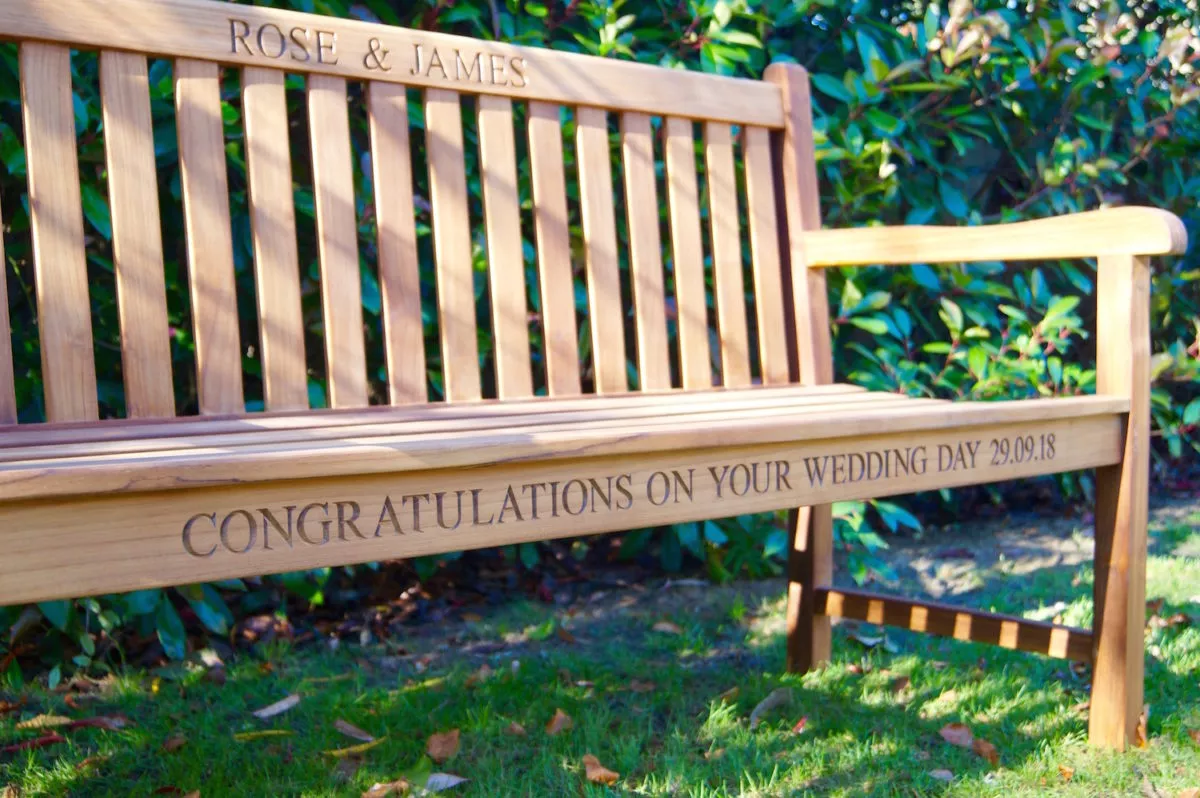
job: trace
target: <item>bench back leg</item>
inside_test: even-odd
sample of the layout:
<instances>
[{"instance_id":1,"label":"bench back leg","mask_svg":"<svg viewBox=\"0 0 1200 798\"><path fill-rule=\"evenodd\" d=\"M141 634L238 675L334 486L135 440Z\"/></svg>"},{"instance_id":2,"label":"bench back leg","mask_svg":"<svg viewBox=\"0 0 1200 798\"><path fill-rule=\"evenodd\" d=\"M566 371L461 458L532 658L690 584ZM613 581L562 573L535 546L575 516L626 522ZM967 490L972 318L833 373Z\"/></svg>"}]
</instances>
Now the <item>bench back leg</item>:
<instances>
[{"instance_id":1,"label":"bench back leg","mask_svg":"<svg viewBox=\"0 0 1200 798\"><path fill-rule=\"evenodd\" d=\"M789 351L791 379L809 385L833 382L829 315L824 270L808 269L802 243L805 232L820 229L819 193L816 170L809 79L804 68L791 64L773 64L766 70L765 79L781 87L786 127L773 135L774 160L784 293L793 300L785 306L786 327L792 332ZM830 620L816 607L816 590L832 585L832 507L828 505L795 509L788 516L789 538L787 632L787 670L801 673L822 664L830 657Z\"/></svg>"},{"instance_id":2,"label":"bench back leg","mask_svg":"<svg viewBox=\"0 0 1200 798\"><path fill-rule=\"evenodd\" d=\"M1089 739L1092 745L1120 750L1136 738L1138 722L1143 708L1145 580L1146 567L1150 428L1150 337L1149 316L1150 270L1148 257L1108 256L1099 260L1097 393L1128 396L1132 402L1126 429L1123 462L1097 470L1095 526L1095 659L1089 721Z\"/></svg>"}]
</instances>

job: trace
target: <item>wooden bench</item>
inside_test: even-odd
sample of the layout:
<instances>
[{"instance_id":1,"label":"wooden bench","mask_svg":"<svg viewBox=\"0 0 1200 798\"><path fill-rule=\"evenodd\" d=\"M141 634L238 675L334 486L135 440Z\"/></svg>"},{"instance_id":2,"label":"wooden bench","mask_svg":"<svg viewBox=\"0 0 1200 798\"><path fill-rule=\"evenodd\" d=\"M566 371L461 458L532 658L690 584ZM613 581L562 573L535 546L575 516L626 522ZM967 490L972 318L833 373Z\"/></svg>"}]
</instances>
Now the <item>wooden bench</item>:
<instances>
[{"instance_id":1,"label":"wooden bench","mask_svg":"<svg viewBox=\"0 0 1200 798\"><path fill-rule=\"evenodd\" d=\"M1124 208L996 227L821 230L807 74L798 66L772 64L761 83L256 7L191 0L6 0L0 5L0 37L18 42L46 422L18 424L10 337L0 336L0 604L16 603L396 558L792 508L787 667L807 670L830 656L830 617L853 618L1092 662L1091 741L1118 749L1132 739L1141 709L1149 430L1149 256L1183 251L1186 236L1177 218L1151 208ZM981 404L912 399L834 383L824 268L838 266L1098 257L1098 395ZM1096 468L1097 624L1090 631L832 587L831 502ZM71 49L98 52L126 417L100 421L72 93ZM306 351L293 189L293 158L310 158L317 219L324 373L329 409L310 409L308 380L319 353ZM162 241L147 59L171 60L186 242ZM227 159L231 151L246 157L258 333L239 328ZM176 405L163 262L186 262L196 356L194 409ZM387 393L369 381L359 268L379 278ZM426 364L424 347L417 215L431 223L440 363ZM372 196L355 197L349 112L367 115ZM284 73L298 74L306 88L308 152L292 153ZM243 364L251 349L260 369L266 412L246 412ZM227 143L220 102L239 80L242 129ZM574 133L579 199L567 198L563 120ZM522 224L535 231L537 286L526 287ZM485 248L487 303L476 303L473 244ZM482 223L472 222L467 178L483 184ZM355 200L370 208L372 235L360 236ZM577 329L576 262L588 289ZM423 136L427 164L413 163L410 134ZM428 216L412 189L428 169ZM531 306L545 344L530 352ZM496 344L482 355L477 340L483 322ZM409 90L423 102L421 119L410 119ZM659 203L668 204L669 225L659 231ZM577 255L570 226L582 220ZM431 392L427 369L444 376Z\"/></svg>"}]
</instances>

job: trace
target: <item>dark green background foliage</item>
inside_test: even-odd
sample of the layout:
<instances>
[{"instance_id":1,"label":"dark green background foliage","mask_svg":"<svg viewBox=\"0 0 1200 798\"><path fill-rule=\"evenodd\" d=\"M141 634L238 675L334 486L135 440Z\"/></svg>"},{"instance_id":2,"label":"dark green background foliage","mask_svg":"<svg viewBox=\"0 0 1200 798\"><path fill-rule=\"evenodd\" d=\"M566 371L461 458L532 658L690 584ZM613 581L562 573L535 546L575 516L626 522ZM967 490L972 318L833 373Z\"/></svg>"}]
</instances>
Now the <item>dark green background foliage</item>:
<instances>
[{"instance_id":1,"label":"dark green background foliage","mask_svg":"<svg viewBox=\"0 0 1200 798\"><path fill-rule=\"evenodd\" d=\"M831 226L902 223L970 224L1046 216L1111 204L1152 204L1179 214L1194 233L1200 220L1200 94L1193 67L1200 55L1183 0L1134 4L1030 2L1017 9L999 2L394 2L394 0L276 0L272 6L755 78L771 60L796 60L812 72L824 222ZM838 376L876 389L942 397L1008 398L1088 392L1094 387L1094 263L1040 264L1006 271L999 262L958 267L867 268L829 273ZM75 655L75 665L105 667L121 653L109 632L122 626L158 636L169 656L181 657L186 649L181 608L214 633L228 630L233 614L222 597L236 595L239 608L274 604L281 588L305 601L322 602L331 571L0 610L0 661L9 660L8 678L20 678L17 662L2 653L41 628L60 632L42 637L42 656L49 662ZM1200 451L1200 272L1194 256L1156 261L1153 287L1155 470L1161 475ZM4 207L8 291L13 326L18 396L24 422L43 418L15 46L0 47L0 207ZM77 54L75 101L102 413L123 416L116 306L99 100L93 54ZM150 70L179 412L196 412L193 353L169 62L153 61ZM621 551L630 556L653 550L669 570L680 567L686 553L719 579L778 571L784 534L774 519L745 518L625 535ZM230 71L224 95L243 342L257 340L237 75ZM311 175L305 157L294 157L311 395L314 406L325 404ZM870 554L886 544L877 531L917 526L916 518L893 502L838 505L837 536L857 555L851 560L859 579L882 565ZM374 228L366 157L356 159L368 351L374 402L385 401L379 291L374 275ZM289 77L293 153L307 151L302 80ZM261 409L260 364L253 345L246 350L247 404ZM419 206L418 230L426 285L433 286L428 206ZM353 86L351 117L356 153L367 153L361 88ZM428 196L423 168L420 103L412 96L418 197ZM1086 497L1091 489L1086 476L1049 481L1065 495ZM491 369L486 301L480 301L481 355L487 383ZM532 544L507 551L526 567L536 566L540 549ZM439 354L429 347L431 395L440 396ZM428 341L436 341L432 288L424 296ZM485 282L482 232L476 234L476 258L482 299ZM477 178L470 186L473 217L482 218ZM954 508L948 492L922 506ZM447 557L418 562L425 574ZM996 488L984 489L983 499L1001 502ZM535 353L541 351L536 321L531 325ZM527 243L531 285L535 266ZM586 541L571 552L587 555Z\"/></svg>"}]
</instances>

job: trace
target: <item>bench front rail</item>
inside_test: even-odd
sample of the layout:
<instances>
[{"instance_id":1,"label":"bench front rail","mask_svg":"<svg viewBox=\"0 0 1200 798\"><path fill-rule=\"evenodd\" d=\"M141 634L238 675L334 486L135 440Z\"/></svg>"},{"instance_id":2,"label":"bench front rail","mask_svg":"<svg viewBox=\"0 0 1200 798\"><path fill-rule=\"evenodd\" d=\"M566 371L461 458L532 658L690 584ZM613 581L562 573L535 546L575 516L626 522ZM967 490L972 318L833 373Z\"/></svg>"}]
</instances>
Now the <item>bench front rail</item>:
<instances>
[{"instance_id":1,"label":"bench front rail","mask_svg":"<svg viewBox=\"0 0 1200 798\"><path fill-rule=\"evenodd\" d=\"M40 365L44 419L16 404L12 337L0 335L0 603L14 603L264 574L790 509L788 667L803 671L829 658L829 617L848 617L1095 662L1091 740L1119 748L1132 736L1141 709L1149 375L1149 256L1182 251L1186 237L1173 215L1142 207L991 227L821 230L807 74L779 63L756 82L270 9L196 0L8 0L0 5L0 37L18 43ZM1099 257L1098 394L986 404L908 398L834 383L824 268L869 264ZM1097 627L1088 631L832 587L832 502L1097 468ZM98 399L91 284L104 277L88 259L80 176L107 183L124 396L122 417ZM72 49L78 81L98 76L105 164L80 163L72 99ZM307 351L301 287L311 280L320 294L320 352ZM180 319L167 312L164 266L186 270L189 311ZM195 341L195 368L171 362L171 326L186 326ZM160 220L178 182L185 238L164 240ZM316 242L300 240L295 190L312 191ZM152 107L148 82L168 62L174 108ZM303 85L307 148L288 119L288 89ZM379 318L363 314L363 273L379 284ZM383 362L371 364L363 325L379 323ZM436 363L427 363L423 313L436 317ZM156 130L174 125L178 149L156 155ZM254 292L253 332L238 315L238 294ZM245 213L251 263L233 256ZM310 408L310 381L323 386L329 408ZM370 141L358 141L349 118L364 114ZM356 188L353 163L366 163L370 186ZM478 179L483 207L474 208L466 186ZM586 284L586 307L576 308L576 275ZM261 395L265 411L247 412L247 395ZM527 262L522 227L530 229L535 258ZM495 345L480 353L481 327ZM531 311L541 336L531 346Z\"/></svg>"}]
</instances>

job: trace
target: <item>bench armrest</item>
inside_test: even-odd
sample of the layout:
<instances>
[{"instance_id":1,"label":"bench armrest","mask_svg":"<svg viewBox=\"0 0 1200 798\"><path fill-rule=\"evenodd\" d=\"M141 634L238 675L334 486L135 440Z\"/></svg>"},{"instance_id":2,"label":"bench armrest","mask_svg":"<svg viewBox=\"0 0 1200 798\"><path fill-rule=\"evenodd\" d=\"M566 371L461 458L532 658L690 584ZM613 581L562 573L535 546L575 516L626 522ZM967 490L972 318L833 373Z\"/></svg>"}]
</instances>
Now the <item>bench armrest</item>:
<instances>
[{"instance_id":1,"label":"bench armrest","mask_svg":"<svg viewBox=\"0 0 1200 798\"><path fill-rule=\"evenodd\" d=\"M1146 256L1183 253L1187 247L1187 233L1181 221L1171 213L1157 208L1130 206L1042 219L973 227L943 226L889 226L818 230L805 234L803 242L809 268L864 265L1060 259L1122 255Z\"/></svg>"}]
</instances>

